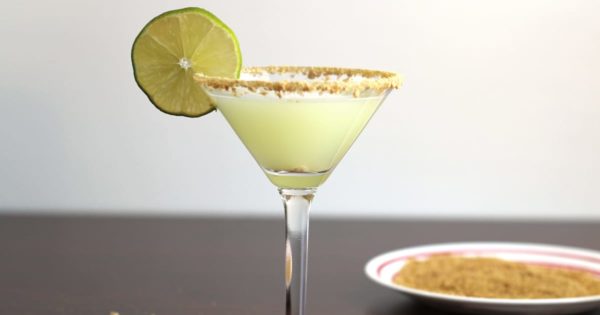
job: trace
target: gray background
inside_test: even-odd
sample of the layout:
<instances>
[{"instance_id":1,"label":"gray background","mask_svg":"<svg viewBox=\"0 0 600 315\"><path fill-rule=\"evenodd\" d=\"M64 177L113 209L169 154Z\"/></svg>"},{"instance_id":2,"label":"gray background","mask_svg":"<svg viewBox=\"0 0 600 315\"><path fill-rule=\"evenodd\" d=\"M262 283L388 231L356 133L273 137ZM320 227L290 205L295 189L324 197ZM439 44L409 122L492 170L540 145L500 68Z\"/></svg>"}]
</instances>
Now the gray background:
<instances>
[{"instance_id":1,"label":"gray background","mask_svg":"<svg viewBox=\"0 0 600 315\"><path fill-rule=\"evenodd\" d=\"M324 216L396 216L582 218L600 218L600 18L600 1L566 0L341 1L160 1L156 0L119 2L59 0L53 1L1 1L0 6L0 70L0 211L58 212L241 215L282 215L277 194L220 114L214 113L200 119L170 117L159 112L147 100L133 80L129 54L133 39L148 20L164 11L186 6L200 6L212 11L235 31L241 44L245 65L326 65L384 69L403 73L406 84L390 96L316 198L313 214Z\"/></svg>"}]
</instances>

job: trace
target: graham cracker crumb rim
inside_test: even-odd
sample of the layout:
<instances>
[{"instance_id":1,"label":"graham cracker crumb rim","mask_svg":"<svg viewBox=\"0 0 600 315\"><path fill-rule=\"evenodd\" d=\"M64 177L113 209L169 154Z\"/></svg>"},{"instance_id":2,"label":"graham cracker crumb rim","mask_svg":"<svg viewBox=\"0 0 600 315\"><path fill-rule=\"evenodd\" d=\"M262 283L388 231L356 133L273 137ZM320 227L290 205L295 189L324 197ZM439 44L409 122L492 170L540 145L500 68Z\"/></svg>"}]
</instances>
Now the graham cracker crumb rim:
<instances>
[{"instance_id":1,"label":"graham cracker crumb rim","mask_svg":"<svg viewBox=\"0 0 600 315\"><path fill-rule=\"evenodd\" d=\"M333 94L350 94L358 96L367 91L381 93L390 89L397 89L402 84L399 76L392 72L351 68L325 67L279 66L266 66L262 67L247 67L242 69L242 73L255 74L291 74L290 80L268 81L260 78L248 80L206 76L200 73L194 74L194 79L202 86L218 90L235 90L239 88L258 93L274 92L278 95L284 93L297 93L301 94L313 92ZM293 75L304 75L308 80L296 80ZM361 81L350 81L351 77L362 77ZM337 76L341 79L328 79L327 76ZM324 78L321 80L309 80L316 78Z\"/></svg>"}]
</instances>

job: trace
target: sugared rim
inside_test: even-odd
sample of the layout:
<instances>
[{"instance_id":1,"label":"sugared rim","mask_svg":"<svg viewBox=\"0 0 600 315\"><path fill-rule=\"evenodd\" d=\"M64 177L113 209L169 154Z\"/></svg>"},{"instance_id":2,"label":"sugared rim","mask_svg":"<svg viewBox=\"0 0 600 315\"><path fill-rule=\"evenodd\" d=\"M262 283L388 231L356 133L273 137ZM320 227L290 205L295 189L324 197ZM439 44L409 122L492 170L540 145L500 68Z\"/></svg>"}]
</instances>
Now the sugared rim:
<instances>
[{"instance_id":1,"label":"sugared rim","mask_svg":"<svg viewBox=\"0 0 600 315\"><path fill-rule=\"evenodd\" d=\"M208 88L227 91L241 89L262 94L273 92L280 96L285 93L296 93L300 94L312 92L334 94L350 94L357 97L366 92L380 94L390 89L397 89L401 84L401 80L398 75L392 72L372 70L330 67L273 66L249 67L242 69L241 75L246 74L257 78L245 79L234 79L218 77L211 77L198 73L194 74L194 79L201 85ZM289 79L266 81L261 75L268 75L289 74Z\"/></svg>"}]
</instances>

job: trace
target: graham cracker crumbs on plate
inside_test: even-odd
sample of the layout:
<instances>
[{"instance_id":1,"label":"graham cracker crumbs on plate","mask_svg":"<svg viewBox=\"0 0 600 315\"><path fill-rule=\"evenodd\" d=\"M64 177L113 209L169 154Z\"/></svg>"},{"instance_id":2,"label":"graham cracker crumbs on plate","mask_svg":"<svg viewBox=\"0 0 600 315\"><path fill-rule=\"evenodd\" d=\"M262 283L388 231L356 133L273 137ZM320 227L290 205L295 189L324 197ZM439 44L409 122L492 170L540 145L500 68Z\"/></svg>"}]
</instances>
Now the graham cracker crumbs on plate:
<instances>
[{"instance_id":1,"label":"graham cracker crumbs on plate","mask_svg":"<svg viewBox=\"0 0 600 315\"><path fill-rule=\"evenodd\" d=\"M393 283L413 288L432 292L471 297L514 299L548 299L591 296L600 295L600 277L591 271L581 270L567 267L509 261L495 258L475 257L465 257L448 255L432 256L424 260L409 260L406 264L393 278Z\"/></svg>"}]
</instances>

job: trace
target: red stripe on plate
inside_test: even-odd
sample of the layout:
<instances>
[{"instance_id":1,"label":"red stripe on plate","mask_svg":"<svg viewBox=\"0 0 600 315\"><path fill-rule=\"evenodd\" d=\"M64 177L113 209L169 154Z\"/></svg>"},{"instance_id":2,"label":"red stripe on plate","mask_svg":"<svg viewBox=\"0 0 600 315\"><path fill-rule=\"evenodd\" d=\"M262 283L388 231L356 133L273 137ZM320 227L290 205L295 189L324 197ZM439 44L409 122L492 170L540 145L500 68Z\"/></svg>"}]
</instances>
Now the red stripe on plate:
<instances>
[{"instance_id":1,"label":"red stripe on plate","mask_svg":"<svg viewBox=\"0 0 600 315\"><path fill-rule=\"evenodd\" d=\"M454 255L475 254L506 253L529 254L550 256L573 259L600 264L600 259L598 258L576 254L560 252L555 252L543 250L512 249L491 249L487 248L485 249L467 249L451 251L430 252L426 252L413 255L408 255L396 257L381 264L376 271L378 276L380 276L382 270L390 264L410 259L429 258L427 257L438 255ZM589 271L599 276L600 272L593 271ZM585 269L580 270L588 271Z\"/></svg>"}]
</instances>

